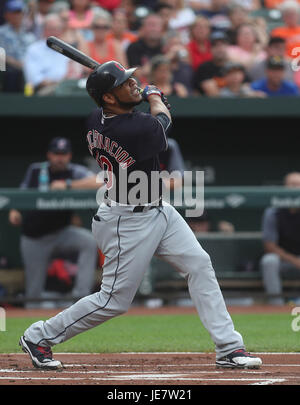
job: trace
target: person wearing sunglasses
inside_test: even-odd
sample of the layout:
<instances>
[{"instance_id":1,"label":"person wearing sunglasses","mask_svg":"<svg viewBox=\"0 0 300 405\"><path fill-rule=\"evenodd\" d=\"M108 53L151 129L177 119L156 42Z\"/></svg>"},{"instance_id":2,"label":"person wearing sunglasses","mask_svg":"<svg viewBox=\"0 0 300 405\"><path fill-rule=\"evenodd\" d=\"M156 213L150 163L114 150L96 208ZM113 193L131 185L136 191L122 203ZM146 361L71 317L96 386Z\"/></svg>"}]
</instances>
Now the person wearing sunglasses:
<instances>
[{"instance_id":1,"label":"person wearing sunglasses","mask_svg":"<svg viewBox=\"0 0 300 405\"><path fill-rule=\"evenodd\" d=\"M107 38L107 34L108 34L111 28L111 16L105 13L95 16L92 23L92 30L94 39L88 43L89 56L101 64L113 60L119 61L122 65L127 66L127 60L125 54L123 50L120 42L112 38Z\"/></svg>"}]
</instances>

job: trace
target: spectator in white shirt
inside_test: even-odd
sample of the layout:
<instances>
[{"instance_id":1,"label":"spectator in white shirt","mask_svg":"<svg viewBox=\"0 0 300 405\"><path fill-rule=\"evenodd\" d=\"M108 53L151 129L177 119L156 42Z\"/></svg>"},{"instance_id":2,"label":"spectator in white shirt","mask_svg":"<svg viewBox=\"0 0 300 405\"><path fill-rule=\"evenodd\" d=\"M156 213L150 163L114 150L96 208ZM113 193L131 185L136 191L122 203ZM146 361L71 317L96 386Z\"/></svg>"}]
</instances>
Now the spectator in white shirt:
<instances>
[{"instance_id":1,"label":"spectator in white shirt","mask_svg":"<svg viewBox=\"0 0 300 405\"><path fill-rule=\"evenodd\" d=\"M184 0L164 0L164 4L165 3L169 4L173 9L173 11L169 20L169 29L178 31L180 33L183 43L186 44L189 42L189 32L190 34L189 28L194 22L196 18L196 15L192 8L185 6Z\"/></svg>"},{"instance_id":2,"label":"spectator in white shirt","mask_svg":"<svg viewBox=\"0 0 300 405\"><path fill-rule=\"evenodd\" d=\"M55 36L59 38L62 34L63 30L63 26L61 18L54 14L50 14L45 18L44 27L43 38L30 46L27 51L25 57L24 67L26 82L31 84L35 92L41 94L48 94L52 92L60 81L69 78L74 78L70 72L70 67L72 66L69 59L49 48L46 43L46 38L50 36ZM76 76L78 77L78 72L76 72Z\"/></svg>"}]
</instances>

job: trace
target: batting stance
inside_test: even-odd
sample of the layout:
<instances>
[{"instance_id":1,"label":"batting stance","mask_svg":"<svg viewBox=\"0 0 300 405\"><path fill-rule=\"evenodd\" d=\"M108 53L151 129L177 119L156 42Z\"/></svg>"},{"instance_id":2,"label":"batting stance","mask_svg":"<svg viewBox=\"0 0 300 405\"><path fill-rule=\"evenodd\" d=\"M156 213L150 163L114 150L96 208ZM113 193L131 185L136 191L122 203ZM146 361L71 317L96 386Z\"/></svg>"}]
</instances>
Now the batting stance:
<instances>
[{"instance_id":1,"label":"batting stance","mask_svg":"<svg viewBox=\"0 0 300 405\"><path fill-rule=\"evenodd\" d=\"M67 309L46 321L39 321L31 325L20 339L21 348L29 354L35 367L43 369L57 369L62 367L62 362L53 359L51 347L104 322L127 311L130 306L152 257L156 255L172 264L186 279L191 297L197 309L200 319L212 338L216 349L216 363L217 367L246 368L259 368L262 363L261 359L247 353L241 336L235 329L231 318L226 308L209 256L200 245L190 228L175 208L158 198L153 202L150 197L143 204L137 205L128 204L117 192L119 186L118 181L122 170L126 170L128 176L134 171L142 171L150 179L151 172L159 169L158 154L168 148L167 133L171 125L171 117L165 98L159 89L153 86L147 86L141 94L136 81L132 76L136 68L126 69L117 62L110 61L95 69L88 78L87 91L99 107L91 115L89 119L87 138L89 150L102 168L107 172L107 190L116 190L115 201L108 197L101 204L92 222L92 231L99 247L105 256L102 285L100 291L81 299ZM144 100L149 102L150 113L136 112L133 108ZM131 190L128 184L128 197Z\"/></svg>"}]
</instances>

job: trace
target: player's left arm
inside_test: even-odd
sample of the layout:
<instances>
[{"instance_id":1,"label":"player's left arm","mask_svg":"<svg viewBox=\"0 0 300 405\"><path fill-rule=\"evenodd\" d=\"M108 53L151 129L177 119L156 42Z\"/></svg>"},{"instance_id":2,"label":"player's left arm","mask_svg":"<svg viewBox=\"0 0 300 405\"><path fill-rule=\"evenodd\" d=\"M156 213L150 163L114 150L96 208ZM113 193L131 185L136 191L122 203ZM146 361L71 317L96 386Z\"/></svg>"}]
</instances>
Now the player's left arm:
<instances>
[{"instance_id":1,"label":"player's left arm","mask_svg":"<svg viewBox=\"0 0 300 405\"><path fill-rule=\"evenodd\" d=\"M151 115L157 117L159 113L160 114L165 114L168 118L171 123L172 121L171 115L169 109L166 104L167 104L167 100L163 94L156 86L149 85L142 91L142 96L144 100L149 102Z\"/></svg>"},{"instance_id":2,"label":"player's left arm","mask_svg":"<svg viewBox=\"0 0 300 405\"><path fill-rule=\"evenodd\" d=\"M159 122L163 130L166 143L166 149L168 145L167 141L167 137L166 135L171 126L172 122L170 111L169 112L170 106L166 98L160 90L155 86L146 86L142 94L144 100L149 102L151 115L156 118Z\"/></svg>"}]
</instances>

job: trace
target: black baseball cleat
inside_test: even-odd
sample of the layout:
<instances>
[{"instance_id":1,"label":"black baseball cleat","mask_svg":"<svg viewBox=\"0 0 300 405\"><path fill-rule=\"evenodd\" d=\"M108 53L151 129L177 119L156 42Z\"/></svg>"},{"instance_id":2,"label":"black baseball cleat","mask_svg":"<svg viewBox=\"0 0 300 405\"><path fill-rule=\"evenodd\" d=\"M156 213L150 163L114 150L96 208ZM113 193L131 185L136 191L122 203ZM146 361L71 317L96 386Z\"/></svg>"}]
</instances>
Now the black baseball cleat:
<instances>
[{"instance_id":1,"label":"black baseball cleat","mask_svg":"<svg viewBox=\"0 0 300 405\"><path fill-rule=\"evenodd\" d=\"M39 346L28 341L26 341L23 335L20 339L19 344L24 352L29 354L31 358L33 366L40 369L49 370L57 370L62 369L63 365L60 361L53 360L52 356L53 356L51 349L48 347Z\"/></svg>"},{"instance_id":2,"label":"black baseball cleat","mask_svg":"<svg viewBox=\"0 0 300 405\"><path fill-rule=\"evenodd\" d=\"M243 349L239 349L217 360L216 361L216 367L219 368L234 368L255 369L259 369L262 364L262 360L258 357L256 357L247 352Z\"/></svg>"}]
</instances>

